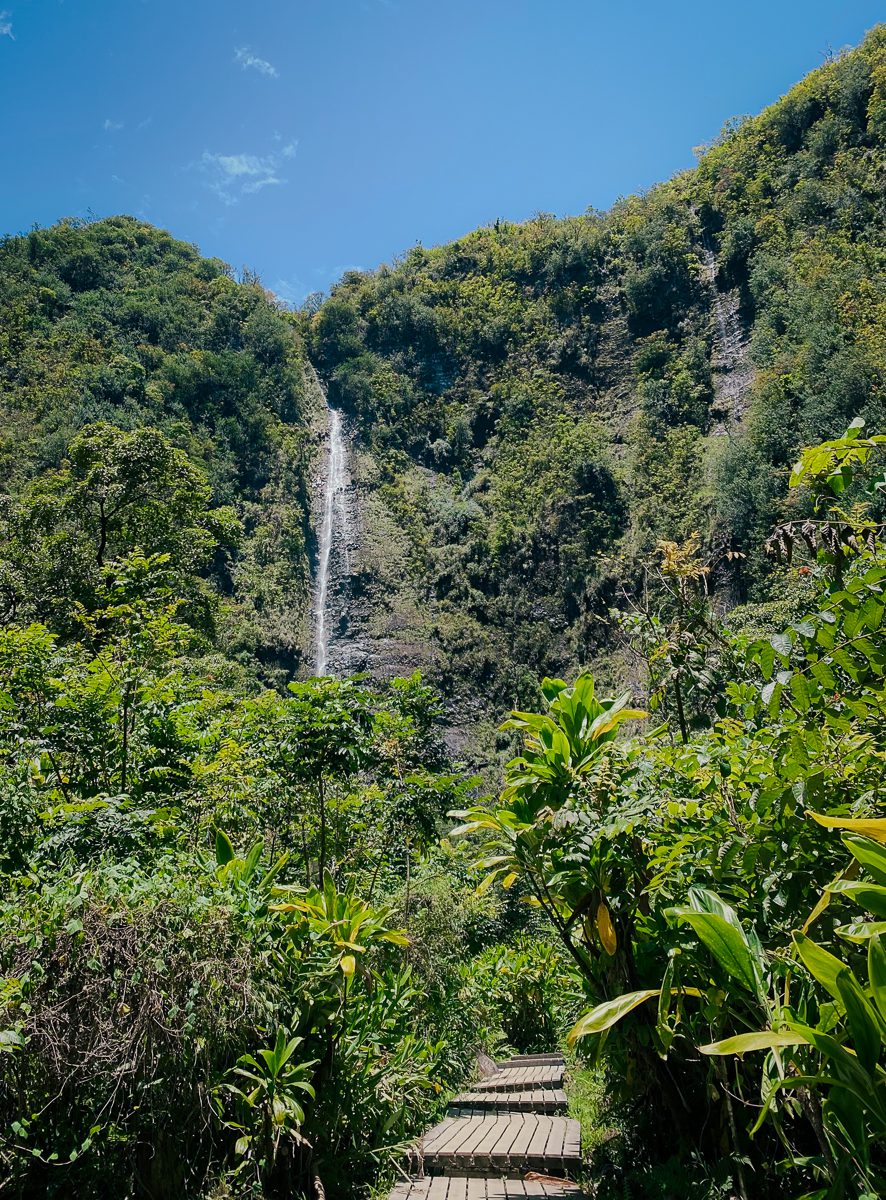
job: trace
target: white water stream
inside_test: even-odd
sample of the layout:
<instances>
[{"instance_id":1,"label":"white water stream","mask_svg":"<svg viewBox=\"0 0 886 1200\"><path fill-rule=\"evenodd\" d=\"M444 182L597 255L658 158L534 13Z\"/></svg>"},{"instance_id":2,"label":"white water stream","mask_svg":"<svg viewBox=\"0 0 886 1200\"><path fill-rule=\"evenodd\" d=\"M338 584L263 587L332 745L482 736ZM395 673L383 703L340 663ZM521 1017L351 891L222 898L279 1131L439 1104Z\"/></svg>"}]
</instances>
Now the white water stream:
<instances>
[{"instance_id":1,"label":"white water stream","mask_svg":"<svg viewBox=\"0 0 886 1200\"><path fill-rule=\"evenodd\" d=\"M736 292L721 293L718 287L718 270L715 255L706 237L701 252L707 280L711 290L718 333L715 364L715 391L722 406L732 420L741 421L745 411L748 391L753 381L753 366L748 356L747 345L739 314L739 298Z\"/></svg>"},{"instance_id":2,"label":"white water stream","mask_svg":"<svg viewBox=\"0 0 886 1200\"><path fill-rule=\"evenodd\" d=\"M324 484L322 519L319 536L318 563L314 604L314 670L318 677L327 674L330 639L333 623L330 612L330 572L337 537L341 548L343 571L348 574L348 520L345 492L347 481L346 456L342 431L341 413L330 407L328 411L328 441L327 466Z\"/></svg>"}]
</instances>

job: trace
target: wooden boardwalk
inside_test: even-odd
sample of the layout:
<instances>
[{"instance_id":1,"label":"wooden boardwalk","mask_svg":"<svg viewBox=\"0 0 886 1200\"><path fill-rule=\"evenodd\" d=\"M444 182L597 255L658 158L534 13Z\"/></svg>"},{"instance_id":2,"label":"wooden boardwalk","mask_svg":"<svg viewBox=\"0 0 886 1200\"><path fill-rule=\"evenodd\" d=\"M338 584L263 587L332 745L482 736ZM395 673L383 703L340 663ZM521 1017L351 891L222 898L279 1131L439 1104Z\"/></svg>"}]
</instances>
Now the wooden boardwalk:
<instances>
[{"instance_id":1,"label":"wooden boardwalk","mask_svg":"<svg viewBox=\"0 0 886 1200\"><path fill-rule=\"evenodd\" d=\"M418 1180L399 1184L390 1195L390 1200L512 1200L519 1197L547 1197L553 1200L589 1200L575 1184L550 1178L546 1180L529 1178L522 1180L489 1178L445 1177L428 1177Z\"/></svg>"},{"instance_id":2,"label":"wooden boardwalk","mask_svg":"<svg viewBox=\"0 0 886 1200\"><path fill-rule=\"evenodd\" d=\"M413 1147L409 1160L410 1180L397 1185L389 1200L501 1200L529 1196L587 1200L573 1182L581 1167L580 1123L565 1116L566 1096L562 1088L565 1066L560 1055L522 1056L491 1068L487 1077L453 1100L446 1117Z\"/></svg>"}]
</instances>

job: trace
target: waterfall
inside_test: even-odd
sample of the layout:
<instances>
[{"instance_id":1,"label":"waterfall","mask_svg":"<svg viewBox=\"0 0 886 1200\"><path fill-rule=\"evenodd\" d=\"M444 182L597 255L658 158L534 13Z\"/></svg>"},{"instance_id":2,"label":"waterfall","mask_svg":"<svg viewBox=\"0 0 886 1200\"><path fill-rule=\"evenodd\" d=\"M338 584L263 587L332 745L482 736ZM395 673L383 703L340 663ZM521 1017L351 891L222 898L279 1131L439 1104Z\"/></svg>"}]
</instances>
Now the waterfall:
<instances>
[{"instance_id":1,"label":"waterfall","mask_svg":"<svg viewBox=\"0 0 886 1200\"><path fill-rule=\"evenodd\" d=\"M336 538L341 546L343 573L348 574L348 519L345 492L347 481L346 457L342 431L341 413L328 406L328 450L323 495L322 519L319 536L317 573L314 604L314 670L318 677L327 674L330 639L333 624L330 613L330 576Z\"/></svg>"},{"instance_id":2,"label":"waterfall","mask_svg":"<svg viewBox=\"0 0 886 1200\"><path fill-rule=\"evenodd\" d=\"M702 243L701 256L712 297L718 337L714 362L714 386L720 414L734 421L741 421L746 408L748 392L753 381L754 371L748 356L746 340L739 313L739 298L736 292L721 293L718 286L718 269L716 259L706 235ZM719 427L714 432L725 432L725 428Z\"/></svg>"}]
</instances>

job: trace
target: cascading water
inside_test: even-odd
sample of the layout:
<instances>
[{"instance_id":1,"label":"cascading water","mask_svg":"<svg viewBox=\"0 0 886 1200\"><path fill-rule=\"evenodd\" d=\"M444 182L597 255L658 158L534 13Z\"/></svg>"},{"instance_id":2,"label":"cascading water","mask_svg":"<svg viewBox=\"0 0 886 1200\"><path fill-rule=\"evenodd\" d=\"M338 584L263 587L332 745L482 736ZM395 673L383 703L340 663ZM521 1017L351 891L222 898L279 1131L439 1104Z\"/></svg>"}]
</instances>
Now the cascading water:
<instances>
[{"instance_id":1,"label":"cascading water","mask_svg":"<svg viewBox=\"0 0 886 1200\"><path fill-rule=\"evenodd\" d=\"M333 622L330 617L330 578L336 539L340 542L344 574L348 573L348 523L345 493L347 482L346 456L342 432L341 414L335 409L328 407L328 444L327 467L324 485L322 519L319 536L317 573L314 606L314 670L318 677L327 674L330 639Z\"/></svg>"},{"instance_id":2,"label":"cascading water","mask_svg":"<svg viewBox=\"0 0 886 1200\"><path fill-rule=\"evenodd\" d=\"M703 241L701 255L712 296L718 334L714 367L714 385L721 412L737 422L742 419L746 405L746 396L753 381L754 371L747 352L747 345L739 313L739 298L736 292L721 293L718 286L718 271L716 258L706 236Z\"/></svg>"}]
</instances>

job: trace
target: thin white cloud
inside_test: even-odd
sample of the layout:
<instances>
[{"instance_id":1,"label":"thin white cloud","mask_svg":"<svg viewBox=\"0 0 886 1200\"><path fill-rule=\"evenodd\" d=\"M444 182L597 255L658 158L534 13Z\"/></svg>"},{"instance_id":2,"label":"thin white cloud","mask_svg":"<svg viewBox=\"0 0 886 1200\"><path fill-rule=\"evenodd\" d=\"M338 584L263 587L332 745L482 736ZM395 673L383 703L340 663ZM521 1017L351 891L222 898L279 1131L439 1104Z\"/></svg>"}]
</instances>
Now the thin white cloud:
<instances>
[{"instance_id":1,"label":"thin white cloud","mask_svg":"<svg viewBox=\"0 0 886 1200\"><path fill-rule=\"evenodd\" d=\"M118 132L124 128L124 123L121 121L115 121L110 118L106 118L103 124L104 132Z\"/></svg>"},{"instance_id":2,"label":"thin white cloud","mask_svg":"<svg viewBox=\"0 0 886 1200\"><path fill-rule=\"evenodd\" d=\"M12 23L9 18L13 15L10 11L4 10L0 12L0 37L7 37L11 40L15 40Z\"/></svg>"},{"instance_id":3,"label":"thin white cloud","mask_svg":"<svg viewBox=\"0 0 886 1200\"><path fill-rule=\"evenodd\" d=\"M257 56L247 47L240 47L235 50L235 61L240 63L243 70L252 69L269 78L277 78L279 73L276 67L268 61Z\"/></svg>"},{"instance_id":4,"label":"thin white cloud","mask_svg":"<svg viewBox=\"0 0 886 1200\"><path fill-rule=\"evenodd\" d=\"M263 178L243 184L243 189L244 194L253 194L269 186L277 186L282 185L285 181L275 176L267 176Z\"/></svg>"},{"instance_id":5,"label":"thin white cloud","mask_svg":"<svg viewBox=\"0 0 886 1200\"><path fill-rule=\"evenodd\" d=\"M243 196L255 194L269 187L284 185L287 181L279 175L283 157L292 157L282 152L262 155L244 153L236 154L218 154L205 151L198 163L194 164L204 175L209 188L225 205L236 205Z\"/></svg>"}]
</instances>

